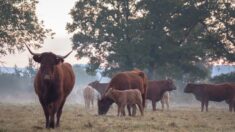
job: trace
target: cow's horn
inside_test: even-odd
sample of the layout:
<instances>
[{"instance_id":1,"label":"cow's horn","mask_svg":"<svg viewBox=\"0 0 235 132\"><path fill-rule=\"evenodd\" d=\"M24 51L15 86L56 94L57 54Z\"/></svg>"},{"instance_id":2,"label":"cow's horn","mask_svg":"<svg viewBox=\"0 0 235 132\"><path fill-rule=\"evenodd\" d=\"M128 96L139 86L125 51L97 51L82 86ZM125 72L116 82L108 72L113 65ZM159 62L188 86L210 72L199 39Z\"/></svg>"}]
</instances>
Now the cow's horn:
<instances>
[{"instance_id":1,"label":"cow's horn","mask_svg":"<svg viewBox=\"0 0 235 132\"><path fill-rule=\"evenodd\" d=\"M58 57L64 59L70 55L73 51L74 50L70 51L67 55L63 56L57 55Z\"/></svg>"},{"instance_id":2,"label":"cow's horn","mask_svg":"<svg viewBox=\"0 0 235 132\"><path fill-rule=\"evenodd\" d=\"M25 44L29 52L33 55L42 55L38 53L33 53L30 49L27 44Z\"/></svg>"}]
</instances>

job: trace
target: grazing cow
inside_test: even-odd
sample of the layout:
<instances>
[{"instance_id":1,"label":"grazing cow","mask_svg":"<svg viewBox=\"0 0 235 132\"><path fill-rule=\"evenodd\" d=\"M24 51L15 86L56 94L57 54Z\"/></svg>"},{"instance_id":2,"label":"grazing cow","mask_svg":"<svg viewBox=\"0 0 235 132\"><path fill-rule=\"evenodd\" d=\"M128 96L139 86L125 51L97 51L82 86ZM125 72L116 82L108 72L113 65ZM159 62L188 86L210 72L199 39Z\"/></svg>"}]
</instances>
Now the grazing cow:
<instances>
[{"instance_id":1,"label":"grazing cow","mask_svg":"<svg viewBox=\"0 0 235 132\"><path fill-rule=\"evenodd\" d=\"M165 92L168 91L176 90L176 86L174 84L172 80L162 80L156 81L158 80L151 80L153 81L149 81L148 85L147 94L147 99L151 100L152 102L152 107L153 111L156 111L156 102L161 100Z\"/></svg>"},{"instance_id":2,"label":"grazing cow","mask_svg":"<svg viewBox=\"0 0 235 132\"><path fill-rule=\"evenodd\" d=\"M147 89L147 78L144 72L143 72L139 70L135 69L135 70L124 72L117 73L112 79L109 84L109 85L106 90L106 92L109 88L113 87L112 88L120 90L135 89L136 89L140 90L142 97L143 103L142 103L144 108L145 104L145 101ZM105 97L103 96L98 102L98 114L102 115L107 113L108 109L109 109L113 102L113 100L107 97ZM128 106L127 106L130 117L131 115L130 107Z\"/></svg>"},{"instance_id":3,"label":"grazing cow","mask_svg":"<svg viewBox=\"0 0 235 132\"><path fill-rule=\"evenodd\" d=\"M93 107L94 106L95 92L94 90L96 89L94 89L90 86L89 85L83 89L83 95L85 104L85 108L88 109L90 108L90 103L92 106Z\"/></svg>"},{"instance_id":4,"label":"grazing cow","mask_svg":"<svg viewBox=\"0 0 235 132\"><path fill-rule=\"evenodd\" d=\"M163 95L162 99L161 100L162 110L164 110L164 104L168 105L167 106L167 110L169 110L169 106L170 96L169 91L166 91Z\"/></svg>"},{"instance_id":5,"label":"grazing cow","mask_svg":"<svg viewBox=\"0 0 235 132\"><path fill-rule=\"evenodd\" d=\"M235 108L234 104L235 94L235 89L234 87L235 85L230 83L226 83L222 84L187 84L187 85L184 91L186 93L193 93L195 96L197 100L201 101L201 109L202 113L204 109L204 104L206 108L206 111L208 111L208 105L209 101L213 101L220 102L225 100L228 104L229 102L229 110L232 111L232 107L234 107Z\"/></svg>"},{"instance_id":6,"label":"grazing cow","mask_svg":"<svg viewBox=\"0 0 235 132\"><path fill-rule=\"evenodd\" d=\"M107 88L109 83L99 83L99 81L95 81L88 84L88 85L95 89L99 92L101 96L103 95L106 89Z\"/></svg>"},{"instance_id":7,"label":"grazing cow","mask_svg":"<svg viewBox=\"0 0 235 132\"><path fill-rule=\"evenodd\" d=\"M111 88L109 88L107 92L106 92L104 96L107 97L111 98L118 106L118 113L117 115L119 116L121 112L122 117L123 116L125 116L125 111L124 109L126 105L128 105L134 107L133 109L135 109L135 105L137 105L138 106L142 116L143 116L143 110L142 101L142 97L140 91L137 89L120 90L115 89Z\"/></svg>"},{"instance_id":8,"label":"grazing cow","mask_svg":"<svg viewBox=\"0 0 235 132\"><path fill-rule=\"evenodd\" d=\"M63 107L67 97L73 89L75 81L75 76L72 67L69 63L63 63L64 60L71 52L64 56L55 55L55 54L50 52L46 52L39 54L34 53L30 50L28 46L26 45L29 51L33 56L34 61L40 63L40 67L36 75L34 82L35 91L39 98L40 103L44 111L44 113L46 120L46 128L54 128L55 126L55 113L57 117L56 126L59 127L60 123L60 119L62 112Z\"/></svg>"}]
</instances>

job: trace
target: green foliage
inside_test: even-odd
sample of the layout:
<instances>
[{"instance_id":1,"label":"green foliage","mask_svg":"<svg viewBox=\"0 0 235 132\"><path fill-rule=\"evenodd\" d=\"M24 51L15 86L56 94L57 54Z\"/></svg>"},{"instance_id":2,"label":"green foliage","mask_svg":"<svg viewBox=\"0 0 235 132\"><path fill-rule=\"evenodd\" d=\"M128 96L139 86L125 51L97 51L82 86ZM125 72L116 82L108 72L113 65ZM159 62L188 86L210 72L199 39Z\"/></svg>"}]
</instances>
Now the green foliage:
<instances>
[{"instance_id":1,"label":"green foliage","mask_svg":"<svg viewBox=\"0 0 235 132\"><path fill-rule=\"evenodd\" d=\"M235 81L235 73L233 72L226 74L222 74L214 77L210 79L211 82L218 83L230 82L234 83Z\"/></svg>"},{"instance_id":2,"label":"green foliage","mask_svg":"<svg viewBox=\"0 0 235 132\"><path fill-rule=\"evenodd\" d=\"M47 35L53 35L49 29L45 29L43 23L44 22L39 22L35 12L36 8L36 4L39 3L35 0L1 0L0 3L0 55L5 55L9 53L15 53L16 50L23 50L24 44L29 44L34 46L38 48L43 42Z\"/></svg>"},{"instance_id":3,"label":"green foliage","mask_svg":"<svg viewBox=\"0 0 235 132\"><path fill-rule=\"evenodd\" d=\"M221 59L228 62L234 61L234 50L232 50L234 45L234 6L231 5L231 2L215 1L209 1L203 0L199 2L194 0L187 1L183 0L161 0L157 1L131 0L112 1L102 0L97 1L93 0L79 0L70 13L73 19L73 23L68 23L67 30L73 34L72 41L79 57L86 57L90 58L88 71L93 72L100 68L105 69L104 74L111 75L118 71L129 70L135 68L146 69L150 78L159 78L172 77L182 79L186 76L191 79L203 79L209 76L210 72L208 68L208 64Z\"/></svg>"}]
</instances>

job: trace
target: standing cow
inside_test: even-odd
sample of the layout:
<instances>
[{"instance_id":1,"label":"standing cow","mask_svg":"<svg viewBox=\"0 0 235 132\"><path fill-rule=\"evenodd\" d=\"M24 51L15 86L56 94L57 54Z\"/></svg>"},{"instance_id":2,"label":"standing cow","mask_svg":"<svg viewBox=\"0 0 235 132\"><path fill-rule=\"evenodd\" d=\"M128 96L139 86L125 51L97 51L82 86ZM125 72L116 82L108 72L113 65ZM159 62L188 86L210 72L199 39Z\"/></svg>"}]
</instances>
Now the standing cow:
<instances>
[{"instance_id":1,"label":"standing cow","mask_svg":"<svg viewBox=\"0 0 235 132\"><path fill-rule=\"evenodd\" d=\"M184 91L186 93L193 93L195 96L197 100L201 101L201 109L202 113L204 109L204 104L206 107L206 111L208 111L208 107L209 101L213 101L220 102L225 100L228 104L229 102L229 109L231 112L233 107L235 110L234 100L235 102L235 85L230 83L225 83L223 84L187 84L187 85Z\"/></svg>"},{"instance_id":2,"label":"standing cow","mask_svg":"<svg viewBox=\"0 0 235 132\"><path fill-rule=\"evenodd\" d=\"M156 81L158 80L151 80L153 81L149 81L148 84L147 95L147 99L151 100L152 102L152 107L153 111L156 111L156 102L160 101L162 99L165 92L168 91L176 90L176 86L174 84L172 80L162 80Z\"/></svg>"},{"instance_id":3,"label":"standing cow","mask_svg":"<svg viewBox=\"0 0 235 132\"><path fill-rule=\"evenodd\" d=\"M107 86L106 92L109 88L113 87L112 88L120 90L135 89L136 89L140 90L143 101L143 108L145 105L145 101L147 89L147 78L144 72L141 71L136 69L136 70L125 72L121 72L115 75L110 82L108 88ZM98 112L100 115L105 114L106 114L113 102L113 100L107 97L105 97L103 96L98 102ZM127 105L129 114L131 117L131 113L129 105L128 107ZM135 113L134 110L133 113Z\"/></svg>"},{"instance_id":4,"label":"standing cow","mask_svg":"<svg viewBox=\"0 0 235 132\"><path fill-rule=\"evenodd\" d=\"M40 63L40 67L36 75L34 82L35 91L39 98L39 100L44 111L44 113L46 120L46 128L54 128L55 126L55 114L57 117L56 126L59 127L60 123L60 119L62 112L63 107L66 100L66 97L69 95L73 88L75 83L75 76L72 67L69 63L63 63L64 60L71 52L64 56L55 55L55 54L50 52L46 52L39 54L34 53L30 50L28 46L26 45L29 51L33 56L34 61Z\"/></svg>"}]
</instances>

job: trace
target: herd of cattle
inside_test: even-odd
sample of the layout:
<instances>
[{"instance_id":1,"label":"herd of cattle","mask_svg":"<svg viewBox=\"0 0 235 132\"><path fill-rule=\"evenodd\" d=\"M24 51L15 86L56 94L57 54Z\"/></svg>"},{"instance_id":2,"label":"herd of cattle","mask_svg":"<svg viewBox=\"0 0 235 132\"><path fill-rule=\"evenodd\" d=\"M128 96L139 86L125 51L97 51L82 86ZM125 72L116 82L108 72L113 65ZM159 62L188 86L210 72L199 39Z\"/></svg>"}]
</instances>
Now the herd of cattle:
<instances>
[{"instance_id":1,"label":"herd of cattle","mask_svg":"<svg viewBox=\"0 0 235 132\"><path fill-rule=\"evenodd\" d=\"M127 107L129 116L135 116L136 112L136 104L140 111L141 115L144 115L144 110L146 99L152 100L152 108L154 112L156 109L156 102L162 99L162 102L166 101L169 108L169 91L176 90L176 86L174 84L172 80L150 81L147 78L145 73L135 68L135 70L117 73L111 80L109 83L100 83L97 81L90 83L84 91L84 96L85 100L91 98L92 92L94 88L99 92L101 96L98 102L98 114L102 115L107 113L111 105L115 102L118 106L118 115L125 115L125 111L124 108ZM34 82L35 91L38 96L41 105L43 109L46 120L45 124L46 128L50 128L59 127L60 123L60 119L62 112L63 107L67 97L73 89L75 82L75 76L71 65L67 63L64 63L64 60L71 52L64 56L60 56L50 52L39 53L35 53L31 51L27 45L26 46L29 51L33 56L34 61L38 62L41 65L36 75ZM221 101L225 100L229 105L229 111L235 110L235 84L227 83L223 84L187 84L184 93L193 93L197 100L201 101L201 111L203 111L205 104L206 108L206 111L208 111L208 101ZM86 101L86 107L89 107L89 103ZM56 117L56 125L55 122L55 115Z\"/></svg>"}]
</instances>

